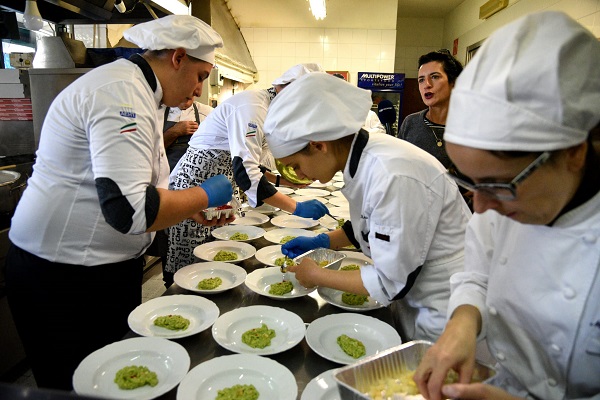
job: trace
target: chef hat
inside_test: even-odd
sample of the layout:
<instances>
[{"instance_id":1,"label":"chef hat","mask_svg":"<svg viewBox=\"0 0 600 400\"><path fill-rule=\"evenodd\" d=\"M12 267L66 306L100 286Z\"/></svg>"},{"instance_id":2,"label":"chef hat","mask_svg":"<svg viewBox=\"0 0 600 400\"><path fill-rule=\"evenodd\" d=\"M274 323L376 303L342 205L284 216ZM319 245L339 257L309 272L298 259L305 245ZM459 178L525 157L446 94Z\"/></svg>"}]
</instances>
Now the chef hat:
<instances>
[{"instance_id":1,"label":"chef hat","mask_svg":"<svg viewBox=\"0 0 600 400\"><path fill-rule=\"evenodd\" d=\"M291 85L279 93L270 104L265 122L263 127L268 144L275 158L280 158L288 156L301 150L311 141L332 141L358 132L364 124L372 103L370 91L359 88L345 81L325 73L309 73L299 78Z\"/></svg>"},{"instance_id":2,"label":"chef hat","mask_svg":"<svg viewBox=\"0 0 600 400\"><path fill-rule=\"evenodd\" d=\"M187 15L169 15L169 16L138 24L124 31L124 38L137 45L141 48L151 50L158 50L182 48L186 50L187 54L198 59L214 64L215 58L214 49L223 47L223 42L221 36L212 28L206 23L195 17Z\"/></svg>"},{"instance_id":3,"label":"chef hat","mask_svg":"<svg viewBox=\"0 0 600 400\"><path fill-rule=\"evenodd\" d=\"M444 136L446 141L470 147L491 150L547 151L561 149L576 145L586 140L589 132L600 120L600 42L583 27L561 12L542 12L525 16L493 33L460 75L452 92L447 123Z\"/></svg>"},{"instance_id":4,"label":"chef hat","mask_svg":"<svg viewBox=\"0 0 600 400\"><path fill-rule=\"evenodd\" d=\"M282 85L290 83L294 81L304 75L311 72L325 72L321 66L317 63L304 63L302 64L298 64L292 67L283 73L279 78L275 79L272 83L273 86L278 85Z\"/></svg>"}]
</instances>

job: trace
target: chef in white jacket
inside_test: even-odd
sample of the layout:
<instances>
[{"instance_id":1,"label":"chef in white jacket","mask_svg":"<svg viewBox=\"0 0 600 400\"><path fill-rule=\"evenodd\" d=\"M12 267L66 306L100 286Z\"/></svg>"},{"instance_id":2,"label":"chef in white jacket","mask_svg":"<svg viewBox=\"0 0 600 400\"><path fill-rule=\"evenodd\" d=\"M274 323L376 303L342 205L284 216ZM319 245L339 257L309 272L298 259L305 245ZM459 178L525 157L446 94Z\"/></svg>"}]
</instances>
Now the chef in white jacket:
<instances>
[{"instance_id":1,"label":"chef in white jacket","mask_svg":"<svg viewBox=\"0 0 600 400\"><path fill-rule=\"evenodd\" d=\"M374 264L362 267L359 271L339 271L324 269L306 257L299 265L288 268L305 287L322 286L372 297L385 306L398 299L403 307L399 318L405 339L436 339L443 329L450 290L449 277L462 269L464 231L471 214L456 185L447 175L443 166L432 156L417 147L388 135L370 134L362 128L371 103L371 93L327 74L310 74L299 79L275 98L270 107L265 124L266 137L275 158L294 169L299 177L328 182L337 171L343 171L345 185L342 192L348 200L351 219L340 229L311 238L299 237L283 245L282 252L292 258L318 247L337 249L353 244L374 260Z\"/></svg>"},{"instance_id":2,"label":"chef in white jacket","mask_svg":"<svg viewBox=\"0 0 600 400\"><path fill-rule=\"evenodd\" d=\"M251 207L257 207L265 203L302 217L317 219L323 216L327 211L326 207L317 200L298 202L278 191L272 183L292 184L270 173L273 162L264 137L263 126L269 105L277 93L303 75L310 73L324 73L322 67L315 63L304 63L291 67L272 83L273 87L263 90L249 90L236 94L217 106L200 126L189 142L189 147L172 172L169 187L175 190L186 189L200 184L206 179L216 174L224 174L229 177L234 185L234 196L240 199L240 190L244 193ZM196 261L192 250L197 246L211 240L211 227L202 226L191 220L185 220L169 229L169 245L165 270L163 277L167 286L172 282L172 275L179 269Z\"/></svg>"},{"instance_id":3,"label":"chef in white jacket","mask_svg":"<svg viewBox=\"0 0 600 400\"><path fill-rule=\"evenodd\" d=\"M420 390L428 399L454 398L469 399L600 399L600 160L591 138L600 136L600 43L587 29L561 12L542 12L523 17L492 34L458 79L451 100L445 136L448 153L460 171L473 181L458 183L474 192L473 202L475 214L469 224L466 237L465 271L452 276L451 316L444 333L426 355L414 376ZM475 341L486 337L491 353L497 360L495 377L485 384L468 384L473 366ZM441 386L443 378L450 367L460 373L462 384Z\"/></svg>"},{"instance_id":4,"label":"chef in white jacket","mask_svg":"<svg viewBox=\"0 0 600 400\"><path fill-rule=\"evenodd\" d=\"M161 104L174 106L201 94L202 83L209 75L214 63L214 48L223 46L219 34L199 19L189 16L170 16L134 26L124 33L125 38L149 51L104 65L88 72L62 91L52 102L44 121L33 174L15 212L9 236L12 244L8 254L6 278L9 304L35 378L39 387L71 390L73 372L80 361L92 351L122 338L128 331L127 316L141 301L141 288L145 249L150 245L153 233L185 218L193 218L200 223L216 224L204 220L201 211L207 207L221 205L231 200L232 186L224 176L219 176L199 187L177 192L166 190L169 171L162 138L162 117L158 114Z\"/></svg>"}]
</instances>

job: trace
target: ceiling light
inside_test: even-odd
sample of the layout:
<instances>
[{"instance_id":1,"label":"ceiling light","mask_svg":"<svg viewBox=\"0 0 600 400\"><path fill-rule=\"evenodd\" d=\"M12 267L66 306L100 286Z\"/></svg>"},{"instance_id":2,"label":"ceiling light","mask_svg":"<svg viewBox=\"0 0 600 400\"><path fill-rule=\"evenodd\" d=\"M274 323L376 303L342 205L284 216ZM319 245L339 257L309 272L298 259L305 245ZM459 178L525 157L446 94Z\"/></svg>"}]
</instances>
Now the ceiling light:
<instances>
[{"instance_id":1,"label":"ceiling light","mask_svg":"<svg viewBox=\"0 0 600 400\"><path fill-rule=\"evenodd\" d=\"M190 15L189 7L185 4L178 0L152 0L152 3L175 15Z\"/></svg>"},{"instance_id":2,"label":"ceiling light","mask_svg":"<svg viewBox=\"0 0 600 400\"><path fill-rule=\"evenodd\" d=\"M310 9L312 13L317 20L321 20L325 18L326 16L326 5L325 0L309 0L310 4Z\"/></svg>"},{"instance_id":3,"label":"ceiling light","mask_svg":"<svg viewBox=\"0 0 600 400\"><path fill-rule=\"evenodd\" d=\"M26 4L24 13L23 17L23 21L26 28L30 30L41 30L43 26L43 20L39 11L36 0L26 0Z\"/></svg>"}]
</instances>

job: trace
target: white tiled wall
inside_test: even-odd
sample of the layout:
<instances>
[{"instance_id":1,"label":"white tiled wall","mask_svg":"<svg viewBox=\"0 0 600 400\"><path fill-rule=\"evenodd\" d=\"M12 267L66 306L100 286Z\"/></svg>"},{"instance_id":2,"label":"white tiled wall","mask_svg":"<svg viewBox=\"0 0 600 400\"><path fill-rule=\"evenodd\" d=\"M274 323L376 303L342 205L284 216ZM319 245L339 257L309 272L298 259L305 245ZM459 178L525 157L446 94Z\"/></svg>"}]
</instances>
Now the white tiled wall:
<instances>
[{"instance_id":1,"label":"white tiled wall","mask_svg":"<svg viewBox=\"0 0 600 400\"><path fill-rule=\"evenodd\" d=\"M255 87L262 88L270 87L272 81L293 65L305 62L317 62L326 70L350 71L350 82L356 83L358 72L394 72L396 30L339 29L315 28L247 28L241 27L241 31L247 43L250 52L259 72L259 81Z\"/></svg>"}]
</instances>

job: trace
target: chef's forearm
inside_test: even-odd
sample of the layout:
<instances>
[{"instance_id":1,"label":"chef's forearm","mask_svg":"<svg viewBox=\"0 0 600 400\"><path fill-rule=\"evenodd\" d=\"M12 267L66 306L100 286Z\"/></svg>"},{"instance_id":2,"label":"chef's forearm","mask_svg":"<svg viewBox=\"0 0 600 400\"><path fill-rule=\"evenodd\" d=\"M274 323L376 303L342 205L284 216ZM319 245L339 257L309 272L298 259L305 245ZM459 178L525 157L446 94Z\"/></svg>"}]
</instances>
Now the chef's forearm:
<instances>
[{"instance_id":1,"label":"chef's forearm","mask_svg":"<svg viewBox=\"0 0 600 400\"><path fill-rule=\"evenodd\" d=\"M282 210L292 213L296 210L296 201L290 197L280 192L276 192L274 195L263 200L266 203L274 207L280 208Z\"/></svg>"},{"instance_id":2,"label":"chef's forearm","mask_svg":"<svg viewBox=\"0 0 600 400\"><path fill-rule=\"evenodd\" d=\"M164 229L192 216L192 215L201 211L208 207L208 198L205 191L200 187L194 187L182 190L176 190L157 189L160 199L159 210L155 220L147 230L149 232Z\"/></svg>"},{"instance_id":3,"label":"chef's forearm","mask_svg":"<svg viewBox=\"0 0 600 400\"><path fill-rule=\"evenodd\" d=\"M163 132L163 137L164 145L165 149L172 145L181 134L177 128L175 127L178 125L174 125L174 126L170 128Z\"/></svg>"}]
</instances>

